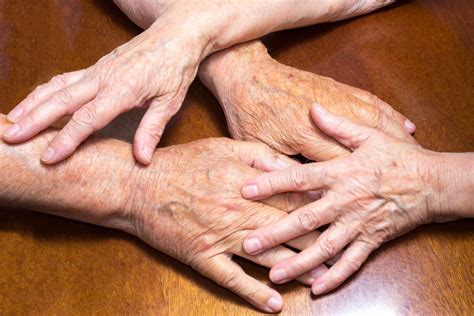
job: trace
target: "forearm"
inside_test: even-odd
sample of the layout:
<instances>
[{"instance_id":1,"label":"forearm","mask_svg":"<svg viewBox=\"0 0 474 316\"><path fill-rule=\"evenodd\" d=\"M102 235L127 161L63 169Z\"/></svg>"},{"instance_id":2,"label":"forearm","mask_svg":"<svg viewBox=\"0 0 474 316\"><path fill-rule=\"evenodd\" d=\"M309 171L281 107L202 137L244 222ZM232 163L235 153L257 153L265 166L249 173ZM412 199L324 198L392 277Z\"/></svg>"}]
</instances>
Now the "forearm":
<instances>
[{"instance_id":1,"label":"forearm","mask_svg":"<svg viewBox=\"0 0 474 316\"><path fill-rule=\"evenodd\" d=\"M157 17L163 16L166 26L171 30L176 26L176 32L184 32L192 30L197 30L202 34L203 40L208 42L201 45L206 48L203 57L234 45L258 38L267 34L280 30L345 19L370 12L394 2L394 0L378 1L373 0L359 1L338 0L316 1L305 0L267 1L241 1L237 0L221 1L197 1L193 2L174 0L139 1L123 0L113 0L131 20L144 29L153 24L161 24ZM155 29L161 29L159 25Z\"/></svg>"},{"instance_id":2,"label":"forearm","mask_svg":"<svg viewBox=\"0 0 474 316\"><path fill-rule=\"evenodd\" d=\"M125 144L117 140L93 139L87 141L75 155L66 161L54 166L43 165L38 158L41 151L56 132L52 129L21 145L7 145L0 140L0 203L31 209L73 219L132 232L133 228L130 223L126 205L131 181L138 177L141 171L136 167L131 153ZM4 116L0 114L0 133L9 126Z\"/></svg>"},{"instance_id":3,"label":"forearm","mask_svg":"<svg viewBox=\"0 0 474 316\"><path fill-rule=\"evenodd\" d=\"M425 181L429 187L427 196L428 206L432 213L434 218L455 218L474 217L474 153L431 153L429 157L430 161L427 165L427 170L423 173L427 175Z\"/></svg>"}]
</instances>

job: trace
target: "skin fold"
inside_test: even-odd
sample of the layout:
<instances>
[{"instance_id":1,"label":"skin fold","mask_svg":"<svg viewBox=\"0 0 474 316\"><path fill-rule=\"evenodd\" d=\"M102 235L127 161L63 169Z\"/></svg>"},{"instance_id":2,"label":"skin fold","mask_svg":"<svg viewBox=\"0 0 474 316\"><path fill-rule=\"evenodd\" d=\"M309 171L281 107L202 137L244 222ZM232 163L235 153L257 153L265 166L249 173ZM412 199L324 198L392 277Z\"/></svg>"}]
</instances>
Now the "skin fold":
<instances>
[{"instance_id":1,"label":"skin fold","mask_svg":"<svg viewBox=\"0 0 474 316\"><path fill-rule=\"evenodd\" d=\"M225 49L208 57L200 66L198 74L203 83L211 90L222 106L226 115L228 127L233 138L243 140L262 141L277 150L288 155L301 154L311 160L326 160L349 153L349 150L320 131L312 122L309 115L312 102L322 103L332 111L360 123L383 130L394 136L414 140L404 130L412 134L415 130L414 124L377 97L365 91L339 83L331 79L280 64L269 56L264 45L259 41L251 41ZM115 2L128 17L145 30L164 14L175 1L141 1L115 0ZM332 1L332 14L322 16L320 22L346 18L369 12L392 1L364 1L356 2Z\"/></svg>"},{"instance_id":2,"label":"skin fold","mask_svg":"<svg viewBox=\"0 0 474 316\"><path fill-rule=\"evenodd\" d=\"M420 145L392 137L375 129L360 125L332 113L320 105L313 105L311 114L316 125L323 131L353 151L350 155L325 162L308 164L258 176L245 184L241 191L244 197L254 200L265 198L277 193L316 191L321 193L321 199L303 206L278 222L252 232L246 239L244 247L248 254L255 254L325 225L330 224L314 244L293 257L282 261L273 267L270 274L271 280L277 283L284 283L342 252L340 258L333 267L316 279L312 287L313 294L323 294L337 287L359 268L371 253L383 243L426 223L447 221L459 218L474 216L474 153L438 153L423 149Z\"/></svg>"},{"instance_id":3,"label":"skin fold","mask_svg":"<svg viewBox=\"0 0 474 316\"><path fill-rule=\"evenodd\" d=\"M37 210L55 215L121 230L134 235L161 251L192 267L198 272L240 296L263 311L274 312L281 310L283 301L279 293L248 275L231 259L234 254L267 267L296 253L283 245L256 256L249 256L242 249L243 240L250 231L285 217L287 212L312 201L304 195L283 195L267 200L263 203L248 201L241 197L240 188L243 182L265 171L280 169L296 163L262 144L236 141L223 138L206 139L187 144L160 149L150 166L146 168L134 162L127 143L118 140L93 137L84 144L72 158L53 166L43 165L35 156L57 134L56 130L49 129L24 144L13 146L0 142L0 203ZM313 232L287 243L294 249L302 249L315 242L320 233ZM297 279L304 284L310 285L316 278L328 269L322 265ZM0 114L0 132L12 125Z\"/></svg>"},{"instance_id":4,"label":"skin fold","mask_svg":"<svg viewBox=\"0 0 474 316\"><path fill-rule=\"evenodd\" d=\"M8 120L15 124L3 132L3 140L10 143L20 143L26 141L64 116L72 115L71 120L47 145L41 155L41 160L48 164L58 163L71 155L87 137L104 127L120 114L135 108L144 107L148 109L136 132L133 151L136 159L146 165L151 162L154 151L169 120L180 108L188 88L195 77L200 63L211 54L229 47L279 30L298 27L345 18L366 13L393 1L309 1L293 0L272 2L264 1L183 1L152 5L161 10L160 19L156 19L144 32L100 59L96 64L84 69L55 76L51 81L38 87L9 113ZM152 1L135 2L146 5ZM146 17L141 9L140 18Z\"/></svg>"},{"instance_id":5,"label":"skin fold","mask_svg":"<svg viewBox=\"0 0 474 316\"><path fill-rule=\"evenodd\" d=\"M260 141L287 155L301 154L312 160L326 160L348 154L349 150L339 143L319 130L310 119L310 108L312 103L319 102L335 113L362 124L379 129L395 137L415 141L407 132L407 119L387 104L368 92L335 81L331 79L284 65L271 58L263 44L257 40L235 46L225 51L214 54L203 63L199 71L200 78L214 94L221 104L226 115L228 127L233 138L243 140ZM414 132L414 124L408 123L410 132Z\"/></svg>"}]
</instances>

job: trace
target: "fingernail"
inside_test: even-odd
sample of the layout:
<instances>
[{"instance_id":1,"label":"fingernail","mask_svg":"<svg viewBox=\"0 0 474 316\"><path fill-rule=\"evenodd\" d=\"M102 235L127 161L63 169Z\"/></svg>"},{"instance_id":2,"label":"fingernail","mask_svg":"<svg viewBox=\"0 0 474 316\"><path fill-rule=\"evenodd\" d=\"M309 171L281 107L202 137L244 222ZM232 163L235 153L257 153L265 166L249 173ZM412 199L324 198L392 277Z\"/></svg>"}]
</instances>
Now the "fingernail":
<instances>
[{"instance_id":1,"label":"fingernail","mask_svg":"<svg viewBox=\"0 0 474 316\"><path fill-rule=\"evenodd\" d=\"M18 107L14 109L7 115L7 119L12 122L16 121L23 113L23 110L20 108Z\"/></svg>"},{"instance_id":2,"label":"fingernail","mask_svg":"<svg viewBox=\"0 0 474 316\"><path fill-rule=\"evenodd\" d=\"M15 135L20 129L20 126L17 124L15 124L11 126L4 131L3 134L4 137L11 137Z\"/></svg>"},{"instance_id":3,"label":"fingernail","mask_svg":"<svg viewBox=\"0 0 474 316\"><path fill-rule=\"evenodd\" d=\"M405 128L410 132L414 132L416 128L415 124L409 120L407 118L404 123Z\"/></svg>"},{"instance_id":4,"label":"fingernail","mask_svg":"<svg viewBox=\"0 0 474 316\"><path fill-rule=\"evenodd\" d=\"M151 163L152 158L153 154L152 149L148 147L144 147L142 151L142 153L145 159L148 163Z\"/></svg>"},{"instance_id":5,"label":"fingernail","mask_svg":"<svg viewBox=\"0 0 474 316\"><path fill-rule=\"evenodd\" d=\"M243 197L246 198L253 198L258 196L258 194L259 194L257 185L253 184L249 185L247 185L243 187L242 192Z\"/></svg>"},{"instance_id":6,"label":"fingernail","mask_svg":"<svg viewBox=\"0 0 474 316\"><path fill-rule=\"evenodd\" d=\"M313 286L312 291L314 295L316 295L324 293L326 290L326 285L322 283L321 284L317 284Z\"/></svg>"},{"instance_id":7,"label":"fingernail","mask_svg":"<svg viewBox=\"0 0 474 316\"><path fill-rule=\"evenodd\" d=\"M313 103L313 107L316 111L317 112L322 114L326 112L325 108L323 107L319 104L315 103L314 105Z\"/></svg>"},{"instance_id":8,"label":"fingernail","mask_svg":"<svg viewBox=\"0 0 474 316\"><path fill-rule=\"evenodd\" d=\"M262 247L262 245L259 239L257 238L251 238L249 239L244 241L244 247L245 251L249 254L253 254L259 251Z\"/></svg>"},{"instance_id":9,"label":"fingernail","mask_svg":"<svg viewBox=\"0 0 474 316\"><path fill-rule=\"evenodd\" d=\"M274 297L272 297L267 301L267 305L269 309L273 312L277 312L281 310L283 306L283 303L282 299Z\"/></svg>"},{"instance_id":10,"label":"fingernail","mask_svg":"<svg viewBox=\"0 0 474 316\"><path fill-rule=\"evenodd\" d=\"M55 150L53 148L49 147L42 153L41 160L46 162L51 161L55 154Z\"/></svg>"},{"instance_id":11,"label":"fingernail","mask_svg":"<svg viewBox=\"0 0 474 316\"><path fill-rule=\"evenodd\" d=\"M285 270L283 269L277 269L271 273L271 276L270 276L273 282L281 282L286 280L287 279L287 275Z\"/></svg>"}]
</instances>

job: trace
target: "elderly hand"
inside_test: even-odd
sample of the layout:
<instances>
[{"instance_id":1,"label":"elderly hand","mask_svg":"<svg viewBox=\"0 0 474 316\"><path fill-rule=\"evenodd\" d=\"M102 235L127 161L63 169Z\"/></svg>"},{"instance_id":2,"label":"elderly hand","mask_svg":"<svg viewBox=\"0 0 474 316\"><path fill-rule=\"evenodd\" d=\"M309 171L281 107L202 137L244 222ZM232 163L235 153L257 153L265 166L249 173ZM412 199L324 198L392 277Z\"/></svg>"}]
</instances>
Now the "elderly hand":
<instances>
[{"instance_id":1,"label":"elderly hand","mask_svg":"<svg viewBox=\"0 0 474 316\"><path fill-rule=\"evenodd\" d=\"M460 154L457 165L452 165L439 172L447 162L435 163L441 154L430 152L415 144L386 135L377 130L362 126L332 113L316 104L311 112L314 121L321 130L355 152L348 156L325 162L296 166L282 171L260 175L246 183L242 190L242 196L256 201L281 192L317 190L321 192L322 198L300 208L278 222L256 230L247 236L244 246L247 253L255 254L312 231L326 224L330 224L314 244L295 256L279 263L272 268L270 275L271 280L277 283L284 283L310 270L341 252L342 256L329 271L318 277L312 287L314 294L324 293L337 287L360 267L372 251L385 242L411 230L420 225L435 220L451 219L460 215L443 211L472 208L472 197L468 196L473 189L472 182L472 155ZM468 177L454 182L463 173ZM443 177L450 180L444 182Z\"/></svg>"},{"instance_id":2,"label":"elderly hand","mask_svg":"<svg viewBox=\"0 0 474 316\"><path fill-rule=\"evenodd\" d=\"M136 235L154 247L191 266L198 272L237 294L257 307L267 312L276 312L282 309L282 298L276 291L249 276L231 259L233 255L244 257L259 264L269 267L279 261L292 256L295 252L284 246L279 246L256 256L249 256L244 253L242 246L245 236L252 230L277 221L287 216L285 212L265 204L246 200L241 197L240 188L244 181L261 173L254 168L265 170L275 170L295 163L282 155L277 155L265 145L257 143L235 141L227 139L208 139L182 145L159 149L153 164L148 168L132 172L133 192L128 199L127 213L132 214ZM279 197L265 202L289 210L309 201L301 195L290 200ZM301 238L287 243L295 248L302 249L315 241L318 236L314 231ZM327 269L322 265L311 273L298 278L302 283L309 284Z\"/></svg>"},{"instance_id":3,"label":"elderly hand","mask_svg":"<svg viewBox=\"0 0 474 316\"><path fill-rule=\"evenodd\" d=\"M102 58L94 65L86 69L56 76L49 82L38 87L12 110L8 116L9 121L16 123L3 133L3 139L10 143L17 143L26 141L62 117L72 114L72 119L51 142L42 155L42 161L49 164L58 162L70 156L87 137L110 122L121 113L137 107L149 107L136 132L134 147L135 158L144 164L149 164L156 146L167 123L180 107L190 84L196 75L198 65L209 49L207 41L196 29L192 29L198 25L186 25L176 21L177 17L172 16L161 19L146 31Z\"/></svg>"},{"instance_id":4,"label":"elderly hand","mask_svg":"<svg viewBox=\"0 0 474 316\"><path fill-rule=\"evenodd\" d=\"M14 125L3 133L3 140L12 143L24 142L62 117L68 115L73 115L71 120L46 148L41 157L43 163L54 164L70 156L89 135L102 128L120 114L133 108L145 106L150 107L137 130L134 145L134 153L137 160L144 164L149 164L156 146L168 121L179 109L189 86L195 76L199 63L209 54L248 40L256 38L274 31L362 14L391 2L370 1L361 5L350 4L345 1L324 4L298 1L270 3L264 2L231 2L199 1L195 2L181 1L165 1L163 5L149 6L157 11L167 11L150 28L129 42L116 49L89 68L57 76L48 83L37 88L10 112L8 118ZM140 13L134 19L144 25L151 15ZM118 0L119 5L133 10L134 5Z\"/></svg>"},{"instance_id":5,"label":"elderly hand","mask_svg":"<svg viewBox=\"0 0 474 316\"><path fill-rule=\"evenodd\" d=\"M414 132L415 126L403 116L377 97L365 91L339 83L331 79L283 65L272 59L261 42L254 41L236 46L210 56L199 69L200 78L213 92L223 107L231 134L234 138L244 140L259 140L288 155L301 154L312 160L326 160L350 153L348 149L319 130L311 121L309 113L311 104L316 101L324 105L333 112L360 123L386 132L395 137L413 140L405 131Z\"/></svg>"}]
</instances>

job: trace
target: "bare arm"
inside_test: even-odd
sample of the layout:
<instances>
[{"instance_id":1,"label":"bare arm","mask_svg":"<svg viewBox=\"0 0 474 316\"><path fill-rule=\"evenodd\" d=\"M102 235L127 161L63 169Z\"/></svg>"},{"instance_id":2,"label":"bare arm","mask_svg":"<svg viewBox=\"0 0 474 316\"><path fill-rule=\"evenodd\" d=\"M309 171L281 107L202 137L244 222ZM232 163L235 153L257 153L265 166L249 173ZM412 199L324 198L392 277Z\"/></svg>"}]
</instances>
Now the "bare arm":
<instances>
[{"instance_id":1,"label":"bare arm","mask_svg":"<svg viewBox=\"0 0 474 316\"><path fill-rule=\"evenodd\" d=\"M0 204L14 205L94 224L122 230L135 235L157 249L193 267L195 270L265 311L274 312L281 310L283 302L279 293L248 275L231 259L232 255L242 256L258 264L270 267L278 261L291 256L296 253L283 245L256 257L244 255L241 242L249 230L273 222L287 214L282 211L264 204L245 201L239 193L242 181L260 173L249 165L270 168L286 157L277 155L262 144L234 141L227 139L210 139L162 149L148 168L142 167L133 161L131 152L126 143L117 140L94 138L87 141L73 157L57 165L49 166L42 164L35 156L44 144L56 134L57 130L49 129L22 145L10 146L0 141ZM318 237L314 232L301 239L288 243L294 248L303 249ZM328 269L323 265L298 280L309 285L320 274ZM4 117L0 114L0 132L9 126ZM276 199L273 203L290 207L291 203Z\"/></svg>"},{"instance_id":2,"label":"bare arm","mask_svg":"<svg viewBox=\"0 0 474 316\"><path fill-rule=\"evenodd\" d=\"M54 166L48 166L41 163L37 156L41 151L43 146L52 138L56 131L48 130L32 140L23 144L14 146L8 145L0 141L0 203L12 205L41 211L60 216L132 232L131 226L124 211L127 197L129 195L131 171L139 172L134 163L131 153L123 143L117 140L96 138L91 140L79 150L77 155L62 163ZM12 125L5 121L5 116L0 114L0 132Z\"/></svg>"}]
</instances>

